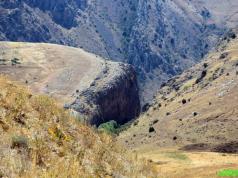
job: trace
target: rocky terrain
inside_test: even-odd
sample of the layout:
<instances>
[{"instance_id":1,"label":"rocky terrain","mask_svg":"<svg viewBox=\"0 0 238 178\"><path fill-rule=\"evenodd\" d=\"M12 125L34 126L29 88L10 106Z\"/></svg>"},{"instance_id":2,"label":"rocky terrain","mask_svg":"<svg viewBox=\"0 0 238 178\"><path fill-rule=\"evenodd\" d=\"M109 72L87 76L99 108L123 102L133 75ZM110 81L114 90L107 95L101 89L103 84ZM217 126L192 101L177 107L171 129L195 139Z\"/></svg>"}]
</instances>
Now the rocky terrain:
<instances>
[{"instance_id":1,"label":"rocky terrain","mask_svg":"<svg viewBox=\"0 0 238 178\"><path fill-rule=\"evenodd\" d=\"M103 0L74 0L70 1L62 0L55 1L41 0L4 0L0 2L0 40L40 42L46 42L62 44L73 46L82 47L89 51L113 60L129 63L135 66L139 75L142 98L142 102L149 101L162 82L175 75L197 62L212 48L223 33L229 29L237 26L237 12L238 2L233 0L224 1L210 0L172 0L149 1L141 0L119 0L115 1Z\"/></svg>"},{"instance_id":2,"label":"rocky terrain","mask_svg":"<svg viewBox=\"0 0 238 178\"><path fill-rule=\"evenodd\" d=\"M6 74L15 80L25 84L36 93L46 94L55 98L66 105L63 106L68 109L73 109L72 112L80 118L85 120L93 125L99 125L99 124L113 119L122 124L130 120L139 115L140 109L139 93L134 69L129 65L120 63L107 61L102 58L84 51L81 49L57 45L40 43L1 42L0 43L0 68L1 74Z\"/></svg>"},{"instance_id":3,"label":"rocky terrain","mask_svg":"<svg viewBox=\"0 0 238 178\"><path fill-rule=\"evenodd\" d=\"M205 57L203 61L180 75L174 77L164 83L154 99L153 104L143 108L144 113L135 121L131 125L127 130L121 133L117 139L121 143L130 149L136 150L141 157L145 157L155 163L160 177L167 178L182 178L186 177L195 178L204 178L211 177L218 178L219 171L229 169L237 169L238 163L238 159L237 155L238 151L238 144L237 140L238 130L237 124L238 120L238 40L236 32L230 32L223 37L218 46Z\"/></svg>"},{"instance_id":4,"label":"rocky terrain","mask_svg":"<svg viewBox=\"0 0 238 178\"><path fill-rule=\"evenodd\" d=\"M220 170L238 168L238 128L237 124L238 112L238 30L238 1L228 0L95 0L1 0L0 5L0 73L8 76L16 82L12 82L4 76L0 76L0 132L1 136L0 153L0 177L130 177L197 178L218 177ZM117 145L124 145L128 152ZM87 124L100 127L90 128ZM145 158L150 161L143 161L139 158ZM49 98L55 98L57 102ZM19 86L24 84L28 87Z\"/></svg>"},{"instance_id":5,"label":"rocky terrain","mask_svg":"<svg viewBox=\"0 0 238 178\"><path fill-rule=\"evenodd\" d=\"M237 127L237 102L238 68L238 40L235 33L231 32L226 35L219 45L213 52L209 53L201 63L196 65L182 74L171 79L166 83L164 83L154 100L154 104L150 107L128 131L121 135L124 141L126 140L130 146L136 145L151 144L161 147L172 146L179 146L185 149L203 149L207 150L211 149L220 151L237 152ZM234 148L225 148L226 143L234 143ZM224 144L224 149L220 144ZM219 147L214 148L215 145Z\"/></svg>"},{"instance_id":6,"label":"rocky terrain","mask_svg":"<svg viewBox=\"0 0 238 178\"><path fill-rule=\"evenodd\" d=\"M106 71L102 71L103 75L98 77L101 79L96 78L96 80L91 84L90 88L83 91L77 95L77 99L69 107L83 114L86 118L90 117L90 125L98 125L102 123L107 121L114 120L119 124L124 124L134 118L140 115L140 107L139 92L137 84L137 79L133 68L129 66L124 64L114 67L107 63L107 67Z\"/></svg>"},{"instance_id":7,"label":"rocky terrain","mask_svg":"<svg viewBox=\"0 0 238 178\"><path fill-rule=\"evenodd\" d=\"M159 147L178 147L187 150L207 150L221 152L237 153L237 121L238 95L237 91L238 79L238 40L235 33L228 33L220 42L220 46L207 55L201 63L196 65L182 74L171 79L159 90L153 104L149 108L131 127L128 131L121 134L120 138L127 146L136 147L146 145L151 145Z\"/></svg>"}]
</instances>

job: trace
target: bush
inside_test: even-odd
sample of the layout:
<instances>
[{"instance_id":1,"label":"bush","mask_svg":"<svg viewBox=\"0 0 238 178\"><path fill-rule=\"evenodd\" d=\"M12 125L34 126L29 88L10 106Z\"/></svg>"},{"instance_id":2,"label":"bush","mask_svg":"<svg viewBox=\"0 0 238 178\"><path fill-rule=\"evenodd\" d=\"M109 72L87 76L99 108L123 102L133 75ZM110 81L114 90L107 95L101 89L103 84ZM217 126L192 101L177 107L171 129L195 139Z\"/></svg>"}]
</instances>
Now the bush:
<instances>
[{"instance_id":1,"label":"bush","mask_svg":"<svg viewBox=\"0 0 238 178\"><path fill-rule=\"evenodd\" d=\"M155 132L155 131L154 127L150 127L149 129L149 133Z\"/></svg>"},{"instance_id":2,"label":"bush","mask_svg":"<svg viewBox=\"0 0 238 178\"><path fill-rule=\"evenodd\" d=\"M14 66L18 64L22 64L20 63L20 59L16 58L12 58L14 59L11 59L12 66Z\"/></svg>"},{"instance_id":3,"label":"bush","mask_svg":"<svg viewBox=\"0 0 238 178\"><path fill-rule=\"evenodd\" d=\"M186 98L185 100L184 98L182 101L182 104L186 104L187 102Z\"/></svg>"},{"instance_id":4,"label":"bush","mask_svg":"<svg viewBox=\"0 0 238 178\"><path fill-rule=\"evenodd\" d=\"M28 148L28 141L26 137L22 136L16 136L12 137L12 143L11 147L12 149L21 148Z\"/></svg>"},{"instance_id":5,"label":"bush","mask_svg":"<svg viewBox=\"0 0 238 178\"><path fill-rule=\"evenodd\" d=\"M226 52L224 53L222 53L219 58L220 59L225 59L228 55L228 53Z\"/></svg>"},{"instance_id":6,"label":"bush","mask_svg":"<svg viewBox=\"0 0 238 178\"><path fill-rule=\"evenodd\" d=\"M119 126L116 121L112 120L111 121L104 123L100 125L99 124L98 130L101 131L105 132L109 134L117 134L117 130Z\"/></svg>"}]
</instances>

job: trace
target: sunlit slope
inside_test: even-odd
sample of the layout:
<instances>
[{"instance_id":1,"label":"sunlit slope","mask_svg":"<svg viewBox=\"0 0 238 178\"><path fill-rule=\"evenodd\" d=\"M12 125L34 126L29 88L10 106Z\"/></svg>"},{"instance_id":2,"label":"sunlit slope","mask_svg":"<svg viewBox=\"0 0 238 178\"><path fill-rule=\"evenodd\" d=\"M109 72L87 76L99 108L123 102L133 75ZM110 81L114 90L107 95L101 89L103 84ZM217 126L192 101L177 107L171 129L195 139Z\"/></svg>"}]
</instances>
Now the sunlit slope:
<instances>
[{"instance_id":1,"label":"sunlit slope","mask_svg":"<svg viewBox=\"0 0 238 178\"><path fill-rule=\"evenodd\" d=\"M119 139L127 145L135 148L145 145L151 145L161 147L176 146L181 148L185 146L185 150L209 150L223 152L237 152L238 118L238 41L235 34L228 34L220 44L218 48L210 53L201 63L186 71L181 75L173 78L166 83L163 88L159 90L158 94L155 99L154 103L139 119L129 130L121 134Z\"/></svg>"},{"instance_id":2,"label":"sunlit slope","mask_svg":"<svg viewBox=\"0 0 238 178\"><path fill-rule=\"evenodd\" d=\"M10 75L14 79L23 82L30 86L33 91L42 93L46 93L50 95L55 96L63 101L73 100L71 95L77 91L79 92L86 88L90 86L90 85L104 68L104 59L100 58L93 54L88 53L81 49L64 46L50 44L38 43L4 42L0 42L0 59L7 60L3 63L7 65L0 65L0 72L6 74ZM12 67L12 60L15 58L19 59L19 64L13 65Z\"/></svg>"},{"instance_id":3,"label":"sunlit slope","mask_svg":"<svg viewBox=\"0 0 238 178\"><path fill-rule=\"evenodd\" d=\"M83 177L87 178L96 177L119 177L138 178L156 177L156 176L149 164L145 161L138 160L136 156L130 153L126 153L124 149L116 145L110 137L91 128L84 125L74 118L70 117L69 114L59 107L56 102L47 96L31 94L26 88L18 85L1 76L0 79L0 134L1 138L0 143L0 173L1 177L45 177L49 178L56 177L66 178L71 177Z\"/></svg>"}]
</instances>

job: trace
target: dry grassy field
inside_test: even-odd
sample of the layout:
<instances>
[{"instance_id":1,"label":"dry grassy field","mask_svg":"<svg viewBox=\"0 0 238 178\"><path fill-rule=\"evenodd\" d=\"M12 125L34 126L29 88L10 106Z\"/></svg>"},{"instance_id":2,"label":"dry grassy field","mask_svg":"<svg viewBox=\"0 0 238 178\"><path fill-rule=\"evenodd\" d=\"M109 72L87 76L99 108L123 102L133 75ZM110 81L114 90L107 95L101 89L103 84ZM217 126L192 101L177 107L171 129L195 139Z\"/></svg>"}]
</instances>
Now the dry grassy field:
<instances>
[{"instance_id":1,"label":"dry grassy field","mask_svg":"<svg viewBox=\"0 0 238 178\"><path fill-rule=\"evenodd\" d=\"M218 174L220 170L229 169L234 169L238 170L238 154L212 153L214 152L204 152L192 151L194 152L183 151L173 148L154 149L152 148L144 148L139 150L139 155L153 161L156 166L156 168L159 173L159 177L164 178L219 178Z\"/></svg>"}]
</instances>

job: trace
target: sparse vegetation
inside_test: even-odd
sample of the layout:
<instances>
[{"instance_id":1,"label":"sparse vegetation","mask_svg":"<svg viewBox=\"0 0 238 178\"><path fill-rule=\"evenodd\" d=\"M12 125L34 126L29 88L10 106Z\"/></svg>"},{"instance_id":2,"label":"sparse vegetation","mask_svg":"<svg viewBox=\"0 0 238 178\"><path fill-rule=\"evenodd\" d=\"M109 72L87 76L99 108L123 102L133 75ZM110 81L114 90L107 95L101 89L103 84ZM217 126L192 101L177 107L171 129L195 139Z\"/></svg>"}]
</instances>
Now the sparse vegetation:
<instances>
[{"instance_id":1,"label":"sparse vegetation","mask_svg":"<svg viewBox=\"0 0 238 178\"><path fill-rule=\"evenodd\" d=\"M195 83L196 81L196 79L192 79L190 80L189 80L185 83L183 84L182 89L183 90L185 91L192 87Z\"/></svg>"},{"instance_id":2,"label":"sparse vegetation","mask_svg":"<svg viewBox=\"0 0 238 178\"><path fill-rule=\"evenodd\" d=\"M150 163L144 160L140 160L132 154L127 153L124 149L114 143L113 138L104 133L98 133L91 128L73 118L52 99L46 96L36 96L31 94L26 88L17 85L5 78L1 76L0 81L0 132L1 136L0 145L0 170L2 177L46 177L44 178L60 177L64 178L69 177L108 177L123 176L132 178L135 177L157 177ZM111 123L113 127L115 123Z\"/></svg>"},{"instance_id":3,"label":"sparse vegetation","mask_svg":"<svg viewBox=\"0 0 238 178\"><path fill-rule=\"evenodd\" d=\"M154 124L158 123L158 121L160 120L156 119L151 123Z\"/></svg>"},{"instance_id":4,"label":"sparse vegetation","mask_svg":"<svg viewBox=\"0 0 238 178\"><path fill-rule=\"evenodd\" d=\"M177 152L170 152L166 153L166 155L167 157L179 160L187 160L188 158L185 154Z\"/></svg>"},{"instance_id":5,"label":"sparse vegetation","mask_svg":"<svg viewBox=\"0 0 238 178\"><path fill-rule=\"evenodd\" d=\"M155 132L155 131L154 127L150 127L149 129L149 133Z\"/></svg>"},{"instance_id":6,"label":"sparse vegetation","mask_svg":"<svg viewBox=\"0 0 238 178\"><path fill-rule=\"evenodd\" d=\"M119 137L122 141L127 139L127 145L138 150L139 153L156 163L161 177L173 177L180 178L189 177L193 178L202 177L217 177L217 172L221 169L236 168L238 147L237 144L237 125L236 108L238 107L237 98L237 87L238 83L237 76L237 65L238 48L237 39L228 43L223 41L221 47L207 55L203 62L194 66L180 75L168 80L166 87L160 88L154 99L150 109L139 118L140 122L136 127L133 127ZM153 119L159 118L159 122L156 126L156 134L148 133L149 126L153 126ZM221 53L230 53L223 61L219 59ZM158 102L162 104L161 108L157 110L152 109L157 106ZM180 89L177 92L175 89L178 85ZM132 134L137 136L132 138ZM165 116L171 114L170 117Z\"/></svg>"},{"instance_id":7,"label":"sparse vegetation","mask_svg":"<svg viewBox=\"0 0 238 178\"><path fill-rule=\"evenodd\" d=\"M20 64L21 64L20 59L16 58L12 58L14 59L11 59L11 63L13 67L14 66Z\"/></svg>"},{"instance_id":8,"label":"sparse vegetation","mask_svg":"<svg viewBox=\"0 0 238 178\"><path fill-rule=\"evenodd\" d=\"M207 75L205 79L209 81L212 81L219 77L219 76L223 74L223 70L222 68L224 64L223 62L219 62L215 64L208 70Z\"/></svg>"},{"instance_id":9,"label":"sparse vegetation","mask_svg":"<svg viewBox=\"0 0 238 178\"><path fill-rule=\"evenodd\" d=\"M103 132L112 136L115 136L122 132L126 130L130 127L132 123L134 124L138 122L138 121L133 122L133 121L128 122L122 125L118 124L116 121L112 120L111 121L104 123L100 125L99 124L98 130L101 132Z\"/></svg>"},{"instance_id":10,"label":"sparse vegetation","mask_svg":"<svg viewBox=\"0 0 238 178\"><path fill-rule=\"evenodd\" d=\"M177 136L174 136L173 139L174 141L177 140Z\"/></svg>"},{"instance_id":11,"label":"sparse vegetation","mask_svg":"<svg viewBox=\"0 0 238 178\"><path fill-rule=\"evenodd\" d=\"M182 99L182 104L186 104L187 102L187 100L186 99Z\"/></svg>"},{"instance_id":12,"label":"sparse vegetation","mask_svg":"<svg viewBox=\"0 0 238 178\"><path fill-rule=\"evenodd\" d=\"M197 116L199 114L197 112L193 112L193 116Z\"/></svg>"},{"instance_id":13,"label":"sparse vegetation","mask_svg":"<svg viewBox=\"0 0 238 178\"><path fill-rule=\"evenodd\" d=\"M116 121L112 120L112 121L107 122L100 125L98 128L99 131L105 132L109 134L116 134L117 132L118 125Z\"/></svg>"},{"instance_id":14,"label":"sparse vegetation","mask_svg":"<svg viewBox=\"0 0 238 178\"><path fill-rule=\"evenodd\" d=\"M4 59L0 59L0 65L6 65L6 61L8 60Z\"/></svg>"},{"instance_id":15,"label":"sparse vegetation","mask_svg":"<svg viewBox=\"0 0 238 178\"><path fill-rule=\"evenodd\" d=\"M208 66L207 62L206 64L205 62L203 65L204 68L207 68Z\"/></svg>"},{"instance_id":16,"label":"sparse vegetation","mask_svg":"<svg viewBox=\"0 0 238 178\"><path fill-rule=\"evenodd\" d=\"M207 70L203 70L198 78L195 83L197 84L201 82L206 76L207 74Z\"/></svg>"},{"instance_id":17,"label":"sparse vegetation","mask_svg":"<svg viewBox=\"0 0 238 178\"><path fill-rule=\"evenodd\" d=\"M226 52L224 53L222 53L219 58L220 59L225 59L228 55L228 53Z\"/></svg>"},{"instance_id":18,"label":"sparse vegetation","mask_svg":"<svg viewBox=\"0 0 238 178\"><path fill-rule=\"evenodd\" d=\"M28 142L26 137L22 136L14 136L12 139L12 143L11 147L12 149L19 148L28 148Z\"/></svg>"}]
</instances>

